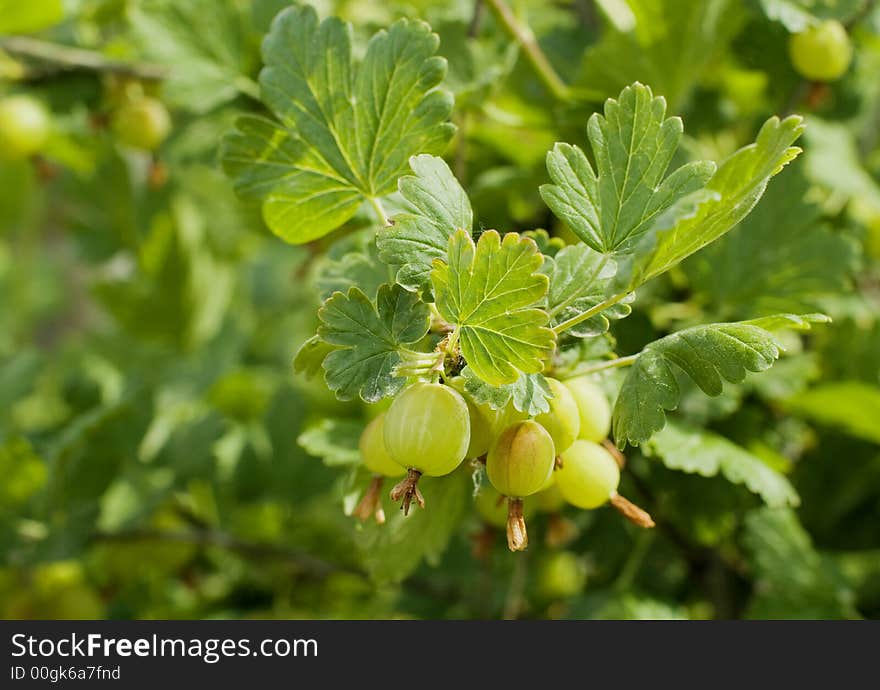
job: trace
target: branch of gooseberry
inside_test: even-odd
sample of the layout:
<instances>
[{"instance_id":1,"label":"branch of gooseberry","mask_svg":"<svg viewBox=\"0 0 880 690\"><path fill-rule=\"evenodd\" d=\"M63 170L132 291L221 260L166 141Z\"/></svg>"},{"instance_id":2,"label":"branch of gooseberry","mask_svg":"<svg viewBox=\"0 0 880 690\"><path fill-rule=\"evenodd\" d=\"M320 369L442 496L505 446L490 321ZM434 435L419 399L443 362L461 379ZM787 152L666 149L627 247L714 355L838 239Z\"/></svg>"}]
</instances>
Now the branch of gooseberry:
<instances>
[{"instance_id":1,"label":"branch of gooseberry","mask_svg":"<svg viewBox=\"0 0 880 690\"><path fill-rule=\"evenodd\" d=\"M581 323L598 314L626 298L629 292L622 292L609 298L589 309L559 324L552 329L557 336L566 330Z\"/></svg>"},{"instance_id":2,"label":"branch of gooseberry","mask_svg":"<svg viewBox=\"0 0 880 690\"><path fill-rule=\"evenodd\" d=\"M94 71L115 73L147 80L160 80L168 77L168 70L163 66L155 64L114 60L94 51L59 44L25 36L8 36L0 38L0 49L17 56L40 60L57 65L65 69L85 69Z\"/></svg>"},{"instance_id":3,"label":"branch of gooseberry","mask_svg":"<svg viewBox=\"0 0 880 690\"><path fill-rule=\"evenodd\" d=\"M526 58L541 81L554 97L561 101L571 101L571 91L556 72L536 40L534 34L529 26L521 23L515 16L509 5L503 0L485 0L499 22L507 33L520 45Z\"/></svg>"}]
</instances>

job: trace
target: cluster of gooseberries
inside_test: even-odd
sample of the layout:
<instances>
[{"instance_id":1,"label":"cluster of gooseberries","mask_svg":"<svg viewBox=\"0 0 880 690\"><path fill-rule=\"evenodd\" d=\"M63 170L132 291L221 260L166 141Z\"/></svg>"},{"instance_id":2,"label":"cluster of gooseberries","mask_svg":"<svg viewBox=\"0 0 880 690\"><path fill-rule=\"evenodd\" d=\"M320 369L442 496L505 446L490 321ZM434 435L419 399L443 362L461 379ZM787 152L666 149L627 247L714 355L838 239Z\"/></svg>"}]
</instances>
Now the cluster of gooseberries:
<instances>
[{"instance_id":1,"label":"cluster of gooseberries","mask_svg":"<svg viewBox=\"0 0 880 690\"><path fill-rule=\"evenodd\" d=\"M466 390L462 377L456 377L444 383L415 382L394 399L387 411L376 416L366 427L359 441L362 461L375 477L353 514L364 521L372 515L379 523L385 521L380 502L384 478L402 478L391 491L391 499L399 502L407 515L413 502L424 508L425 502L417 483L422 475L436 477L450 474L466 459L485 462L486 476L497 494L482 492L477 498L477 508L489 523L506 523L508 546L513 551L524 550L528 544L524 498L536 495L535 502L555 503L559 498L579 508L592 509L609 502L632 521L647 528L654 525L649 515L617 493L621 465L605 441L611 424L611 409L601 389L585 377L563 381L547 378L552 395L548 411L531 418L510 405L497 411L476 402ZM498 515L503 499L507 502L506 517Z\"/></svg>"},{"instance_id":2,"label":"cluster of gooseberries","mask_svg":"<svg viewBox=\"0 0 880 690\"><path fill-rule=\"evenodd\" d=\"M130 82L124 89L112 86L108 89L112 107L110 127L118 142L128 147L145 151L155 151L170 133L172 123L168 110L160 99L146 93L138 82ZM42 152L52 133L52 114L41 101L28 94L19 93L0 98L0 159L11 160L26 159Z\"/></svg>"}]
</instances>

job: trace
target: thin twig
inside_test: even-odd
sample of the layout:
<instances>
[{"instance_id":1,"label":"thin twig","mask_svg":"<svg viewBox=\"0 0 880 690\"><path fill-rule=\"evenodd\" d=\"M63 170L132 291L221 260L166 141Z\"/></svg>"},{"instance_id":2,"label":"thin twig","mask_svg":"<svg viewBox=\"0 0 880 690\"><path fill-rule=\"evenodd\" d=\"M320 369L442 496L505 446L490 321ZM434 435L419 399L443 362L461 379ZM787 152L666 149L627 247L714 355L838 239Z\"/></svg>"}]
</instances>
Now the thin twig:
<instances>
[{"instance_id":1,"label":"thin twig","mask_svg":"<svg viewBox=\"0 0 880 690\"><path fill-rule=\"evenodd\" d=\"M481 30L482 20L484 13L484 5L483 0L475 0L473 11L470 22L468 26L467 34L468 38L476 38Z\"/></svg>"},{"instance_id":2,"label":"thin twig","mask_svg":"<svg viewBox=\"0 0 880 690\"><path fill-rule=\"evenodd\" d=\"M569 88L560 77L539 45L530 27L522 23L518 20L505 0L485 0L497 19L508 34L519 44L532 67L541 81L555 98L561 101L571 100L571 93Z\"/></svg>"},{"instance_id":3,"label":"thin twig","mask_svg":"<svg viewBox=\"0 0 880 690\"><path fill-rule=\"evenodd\" d=\"M610 369L631 366L636 360L641 353L636 354L624 357L604 361L581 368L576 368L566 375L568 378L572 378L595 373Z\"/></svg>"},{"instance_id":4,"label":"thin twig","mask_svg":"<svg viewBox=\"0 0 880 690\"><path fill-rule=\"evenodd\" d=\"M131 62L112 59L94 51L50 42L25 36L9 36L0 38L0 49L13 55L46 61L66 70L82 69L126 75L146 80L160 80L168 77L168 70L160 65L142 62Z\"/></svg>"}]
</instances>

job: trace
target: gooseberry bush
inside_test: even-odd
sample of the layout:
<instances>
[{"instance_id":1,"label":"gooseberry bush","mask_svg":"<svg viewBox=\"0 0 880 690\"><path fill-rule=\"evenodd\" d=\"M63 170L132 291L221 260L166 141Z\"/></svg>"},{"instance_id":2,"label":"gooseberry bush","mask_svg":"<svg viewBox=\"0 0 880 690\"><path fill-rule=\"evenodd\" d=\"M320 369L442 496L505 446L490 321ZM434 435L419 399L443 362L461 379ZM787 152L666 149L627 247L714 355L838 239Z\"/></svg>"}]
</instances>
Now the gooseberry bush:
<instances>
[{"instance_id":1,"label":"gooseberry bush","mask_svg":"<svg viewBox=\"0 0 880 690\"><path fill-rule=\"evenodd\" d=\"M260 199L265 223L288 243L307 243L335 231L367 203L375 213L375 232L322 271L332 287L318 313L320 327L296 354L295 369L306 376L321 371L328 387L342 400L357 398L372 406L393 398L387 412L380 412L381 442L371 423L360 440L364 465L379 477L390 474L384 455L408 473L389 493L408 516L412 502L427 507L418 483L421 476L444 477L471 460L480 492L483 463L487 480L508 501L507 542L512 551L524 550L528 543L522 500L557 483L565 501L582 508L596 508L608 500L641 527L655 524L646 513L618 495L618 461L600 445L612 430L617 450L649 442L681 400L675 372L683 373L708 395L720 395L724 381L740 384L748 373L768 370L784 348L776 332L803 329L828 320L824 315L782 313L744 321L694 325L647 344L639 353L620 359L606 336L611 321L626 318L639 289L733 229L757 204L772 178L798 155L803 123L798 115L766 120L755 140L720 163L699 159L670 170L683 133L682 119L667 115L666 100L636 81L589 118L584 129L594 163L579 145L557 142L545 156L550 181L539 188L542 200L575 237L563 247L540 228L518 232L475 227L472 201L441 155L453 134L453 96L441 86L447 64L436 55L439 39L422 21L401 20L372 36L360 61L352 58L351 27L335 17L320 21L314 8L286 9L275 18L263 45L262 95L272 116L243 116L225 142L222 159L239 192ZM612 417L604 393L587 378L624 365L630 369L618 388ZM353 512L384 521L377 478ZM755 484L780 479L749 477Z\"/></svg>"},{"instance_id":2,"label":"gooseberry bush","mask_svg":"<svg viewBox=\"0 0 880 690\"><path fill-rule=\"evenodd\" d=\"M0 493L0 544L9 564L0 573L8 617L360 616L495 617L859 617L879 612L876 522L880 404L880 143L875 133L880 104L880 12L871 1L681 0L366 3L271 0L83 0L74 11L48 0L14 12L0 2L0 285L16 304L2 313L0 396L10 413L0 426L0 466L12 479Z\"/></svg>"}]
</instances>

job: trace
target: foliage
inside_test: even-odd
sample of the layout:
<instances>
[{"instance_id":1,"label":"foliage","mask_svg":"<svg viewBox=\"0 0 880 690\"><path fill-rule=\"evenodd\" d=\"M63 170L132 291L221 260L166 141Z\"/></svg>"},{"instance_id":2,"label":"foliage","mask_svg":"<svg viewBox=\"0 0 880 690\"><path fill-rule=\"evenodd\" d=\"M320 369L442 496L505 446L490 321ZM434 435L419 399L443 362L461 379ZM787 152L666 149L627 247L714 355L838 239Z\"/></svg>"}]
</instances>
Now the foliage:
<instances>
[{"instance_id":1,"label":"foliage","mask_svg":"<svg viewBox=\"0 0 880 690\"><path fill-rule=\"evenodd\" d=\"M556 5L494 1L475 14L473 3L309 3L284 0L0 2L0 99L24 94L51 112L51 126L34 156L0 150L0 529L0 612L7 618L395 617L848 618L880 616L876 531L880 473L880 145L875 131L880 104L880 11L873 2L626 0ZM429 380L456 387L490 440L513 421L549 413L555 382L585 375L613 407L613 432L604 447L625 452L620 484L609 501L638 522L637 501L658 527L641 531L608 508L575 511L549 489L524 499L528 556L508 552L484 465L470 456L451 474L419 481L425 504L404 514L360 462L359 435L411 382ZM787 36L830 18L845 24L856 55L849 70L833 84L804 83L788 61ZM148 102L173 124L161 137L120 137L126 113ZM569 563L577 585L549 595L540 575L555 561ZM444 419L425 431L443 440Z\"/></svg>"}]
</instances>

